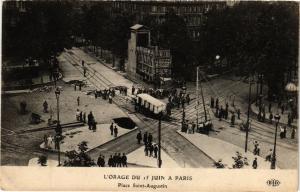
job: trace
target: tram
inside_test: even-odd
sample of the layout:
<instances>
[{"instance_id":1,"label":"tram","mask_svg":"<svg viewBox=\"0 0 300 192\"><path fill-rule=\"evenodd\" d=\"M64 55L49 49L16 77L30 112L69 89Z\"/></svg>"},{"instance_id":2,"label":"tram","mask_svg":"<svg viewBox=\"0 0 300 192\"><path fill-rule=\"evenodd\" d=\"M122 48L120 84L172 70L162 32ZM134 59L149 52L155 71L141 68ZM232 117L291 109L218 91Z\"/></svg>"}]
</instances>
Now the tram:
<instances>
[{"instance_id":1,"label":"tram","mask_svg":"<svg viewBox=\"0 0 300 192\"><path fill-rule=\"evenodd\" d=\"M165 115L166 107L166 103L163 102L155 98L148 94L144 93L140 94L138 94L135 100L135 108L137 111L142 113L147 116L156 118L158 119L160 115L160 114Z\"/></svg>"}]
</instances>

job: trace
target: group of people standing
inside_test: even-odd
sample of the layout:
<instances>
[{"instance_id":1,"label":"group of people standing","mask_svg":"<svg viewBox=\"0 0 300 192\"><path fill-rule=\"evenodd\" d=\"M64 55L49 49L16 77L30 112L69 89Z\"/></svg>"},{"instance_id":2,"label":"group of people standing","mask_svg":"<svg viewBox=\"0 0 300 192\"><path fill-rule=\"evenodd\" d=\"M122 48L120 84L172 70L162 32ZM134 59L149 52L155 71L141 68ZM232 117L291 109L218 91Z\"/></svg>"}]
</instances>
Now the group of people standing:
<instances>
[{"instance_id":1,"label":"group of people standing","mask_svg":"<svg viewBox=\"0 0 300 192\"><path fill-rule=\"evenodd\" d=\"M189 105L191 100L190 95L183 92L183 90L180 90L180 92L177 91L177 89L173 89L173 90L170 94L168 98L168 103L172 105L170 106L173 107L177 106L178 110L180 107L184 108L186 103L188 105Z\"/></svg>"},{"instance_id":2,"label":"group of people standing","mask_svg":"<svg viewBox=\"0 0 300 192\"><path fill-rule=\"evenodd\" d=\"M86 112L83 112L78 109L77 108L76 115L76 120L80 122L87 123L88 125L89 130L91 130L96 131L97 127L96 126L97 122L96 122L93 114L91 110L87 116L87 120L86 117Z\"/></svg>"},{"instance_id":3,"label":"group of people standing","mask_svg":"<svg viewBox=\"0 0 300 192\"><path fill-rule=\"evenodd\" d=\"M110 167L127 167L127 157L124 152L122 156L121 153L115 153L114 155L110 155L109 160L108 158L107 165ZM106 162L105 161L105 156L101 154L100 154L97 161L97 165L100 167L105 167Z\"/></svg>"},{"instance_id":4,"label":"group of people standing","mask_svg":"<svg viewBox=\"0 0 300 192\"><path fill-rule=\"evenodd\" d=\"M158 156L158 145L153 143L153 137L151 133L145 132L142 136L142 132L140 131L139 131L136 137L137 139L137 143L140 144L141 144L142 139L144 144L145 149L144 147L145 156L157 158Z\"/></svg>"},{"instance_id":5,"label":"group of people standing","mask_svg":"<svg viewBox=\"0 0 300 192\"><path fill-rule=\"evenodd\" d=\"M110 132L112 136L117 137L118 135L118 129L116 125L113 124L115 123L111 123L110 128Z\"/></svg>"},{"instance_id":6,"label":"group of people standing","mask_svg":"<svg viewBox=\"0 0 300 192\"><path fill-rule=\"evenodd\" d=\"M95 99L99 98L97 97L102 97L103 100L107 100L108 98L109 103L112 104L112 99L115 95L115 89L113 88L109 88L111 89L98 90L100 91L96 90L94 91Z\"/></svg>"}]
</instances>

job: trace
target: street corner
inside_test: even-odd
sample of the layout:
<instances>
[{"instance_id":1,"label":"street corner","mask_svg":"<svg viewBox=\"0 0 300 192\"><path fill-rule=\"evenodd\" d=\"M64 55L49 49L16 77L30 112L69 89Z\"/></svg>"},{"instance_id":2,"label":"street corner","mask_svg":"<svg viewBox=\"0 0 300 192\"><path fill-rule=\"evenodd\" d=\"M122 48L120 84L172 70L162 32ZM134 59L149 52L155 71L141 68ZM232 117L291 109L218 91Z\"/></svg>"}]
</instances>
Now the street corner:
<instances>
[{"instance_id":1,"label":"street corner","mask_svg":"<svg viewBox=\"0 0 300 192\"><path fill-rule=\"evenodd\" d=\"M115 129L112 133L110 129L111 124L98 124L96 130L92 130L87 126L85 126L66 131L62 133L62 139L59 144L60 150L62 152L72 151L73 150L78 151L78 144L84 141L87 142L87 148L88 146L87 152L102 145L118 138L136 129L137 128L129 129L124 128L114 123L114 129ZM56 151L58 150L58 145L55 144L55 139L54 135L48 135L44 138L44 142L40 144L40 148L45 150Z\"/></svg>"}]
</instances>

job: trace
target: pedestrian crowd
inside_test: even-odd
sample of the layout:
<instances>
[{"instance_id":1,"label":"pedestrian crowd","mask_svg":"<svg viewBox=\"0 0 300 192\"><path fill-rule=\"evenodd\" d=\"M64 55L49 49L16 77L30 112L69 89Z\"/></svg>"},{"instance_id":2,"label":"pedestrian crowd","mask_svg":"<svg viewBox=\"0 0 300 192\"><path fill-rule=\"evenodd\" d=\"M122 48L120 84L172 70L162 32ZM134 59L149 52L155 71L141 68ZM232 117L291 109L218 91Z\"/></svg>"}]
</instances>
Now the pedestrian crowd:
<instances>
[{"instance_id":1,"label":"pedestrian crowd","mask_svg":"<svg viewBox=\"0 0 300 192\"><path fill-rule=\"evenodd\" d=\"M111 105L112 103L112 98L115 97L116 93L116 90L113 88L108 88L110 89L98 90L97 89L94 91L95 99L100 98L102 98L104 100L108 100Z\"/></svg>"},{"instance_id":2,"label":"pedestrian crowd","mask_svg":"<svg viewBox=\"0 0 300 192\"><path fill-rule=\"evenodd\" d=\"M127 157L124 152L122 156L121 153L115 153L114 155L110 155L109 159L107 161L107 166L112 167L127 167ZM105 167L106 165L105 156L101 154L100 154L97 161L97 165L100 167Z\"/></svg>"},{"instance_id":3,"label":"pedestrian crowd","mask_svg":"<svg viewBox=\"0 0 300 192\"><path fill-rule=\"evenodd\" d=\"M274 109L275 110L280 110L281 115L284 115L284 113L287 113L287 122L286 122L289 127L292 127L292 123L293 123L295 118L297 118L297 109L292 99L290 99L286 104L284 103L280 100L277 101L277 109ZM258 104L258 110L257 119L262 122L266 122L266 104L264 103L260 100ZM271 124L276 120L275 117L275 115L273 114L274 103L270 102L269 101L268 107L269 117L268 115L269 123Z\"/></svg>"},{"instance_id":4,"label":"pedestrian crowd","mask_svg":"<svg viewBox=\"0 0 300 192\"><path fill-rule=\"evenodd\" d=\"M151 133L145 132L142 136L142 132L140 131L139 131L136 137L138 145L139 143L140 145L142 140L144 144L144 148L145 156L157 158L158 156L158 145L153 143L153 137Z\"/></svg>"},{"instance_id":5,"label":"pedestrian crowd","mask_svg":"<svg viewBox=\"0 0 300 192\"><path fill-rule=\"evenodd\" d=\"M88 129L91 130L96 131L97 127L97 122L96 122L93 114L91 110L90 112L86 117L86 112L83 112L78 109L76 111L76 120L80 122L87 123L88 125Z\"/></svg>"}]
</instances>

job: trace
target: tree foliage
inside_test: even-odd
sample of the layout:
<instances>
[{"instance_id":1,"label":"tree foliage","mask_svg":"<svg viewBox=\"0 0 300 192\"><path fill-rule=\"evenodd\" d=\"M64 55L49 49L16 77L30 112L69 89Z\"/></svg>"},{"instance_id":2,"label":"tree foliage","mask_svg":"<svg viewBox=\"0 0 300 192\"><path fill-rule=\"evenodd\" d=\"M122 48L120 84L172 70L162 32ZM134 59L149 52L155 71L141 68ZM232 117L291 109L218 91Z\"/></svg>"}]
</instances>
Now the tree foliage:
<instances>
[{"instance_id":1,"label":"tree foliage","mask_svg":"<svg viewBox=\"0 0 300 192\"><path fill-rule=\"evenodd\" d=\"M69 159L64 162L64 166L75 167L89 167L94 166L96 165L94 161L91 158L86 152L88 148L87 146L87 142L86 141L82 141L82 142L78 144L78 148L79 152L78 152L74 150L66 152L66 155L68 158Z\"/></svg>"}]
</instances>

